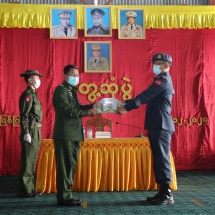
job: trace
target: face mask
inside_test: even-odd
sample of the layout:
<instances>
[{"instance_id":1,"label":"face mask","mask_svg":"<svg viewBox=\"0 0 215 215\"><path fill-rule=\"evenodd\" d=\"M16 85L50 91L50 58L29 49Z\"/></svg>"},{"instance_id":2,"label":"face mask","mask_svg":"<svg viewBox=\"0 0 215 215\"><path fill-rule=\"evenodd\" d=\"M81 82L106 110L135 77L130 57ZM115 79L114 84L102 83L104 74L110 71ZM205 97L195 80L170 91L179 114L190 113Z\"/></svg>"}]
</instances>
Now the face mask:
<instances>
[{"instance_id":1,"label":"face mask","mask_svg":"<svg viewBox=\"0 0 215 215\"><path fill-rule=\"evenodd\" d=\"M40 79L37 79L36 81L36 85L35 83L34 86L37 90L39 88L41 83Z\"/></svg>"},{"instance_id":2,"label":"face mask","mask_svg":"<svg viewBox=\"0 0 215 215\"><path fill-rule=\"evenodd\" d=\"M70 85L75 86L79 83L79 77L69 77L68 82Z\"/></svg>"},{"instance_id":3,"label":"face mask","mask_svg":"<svg viewBox=\"0 0 215 215\"><path fill-rule=\"evenodd\" d=\"M161 73L160 66L158 65L154 65L153 68L153 72L156 76L157 75Z\"/></svg>"}]
</instances>

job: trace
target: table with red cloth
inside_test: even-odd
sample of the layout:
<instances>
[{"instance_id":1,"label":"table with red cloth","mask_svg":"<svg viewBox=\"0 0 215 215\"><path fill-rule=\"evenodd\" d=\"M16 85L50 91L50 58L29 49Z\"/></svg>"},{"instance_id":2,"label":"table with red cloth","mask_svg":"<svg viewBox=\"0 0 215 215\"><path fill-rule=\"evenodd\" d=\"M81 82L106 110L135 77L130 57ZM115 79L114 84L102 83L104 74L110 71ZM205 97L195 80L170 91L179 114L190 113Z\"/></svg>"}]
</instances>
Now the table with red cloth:
<instances>
[{"instance_id":1,"label":"table with red cloth","mask_svg":"<svg viewBox=\"0 0 215 215\"><path fill-rule=\"evenodd\" d=\"M124 138L102 139L85 139L81 144L81 148L74 180L73 191L84 191L88 192L93 191L93 192L100 191L118 191L141 190L154 190L158 188L154 178L152 154L148 138ZM36 192L46 192L44 193L56 192L56 169L53 139L44 139L42 142L42 150L37 171ZM170 160L172 168L172 181L171 186L172 190L177 190L177 185L176 174L173 157L170 151Z\"/></svg>"}]
</instances>

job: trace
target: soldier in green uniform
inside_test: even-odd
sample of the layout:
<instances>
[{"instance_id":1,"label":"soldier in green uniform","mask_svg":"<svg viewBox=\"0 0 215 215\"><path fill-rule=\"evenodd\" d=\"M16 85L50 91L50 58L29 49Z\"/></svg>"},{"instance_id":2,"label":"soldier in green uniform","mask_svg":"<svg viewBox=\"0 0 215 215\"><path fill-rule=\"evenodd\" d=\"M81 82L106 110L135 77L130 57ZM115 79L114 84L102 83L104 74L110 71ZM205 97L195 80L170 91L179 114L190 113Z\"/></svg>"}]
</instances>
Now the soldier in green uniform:
<instances>
[{"instance_id":1,"label":"soldier in green uniform","mask_svg":"<svg viewBox=\"0 0 215 215\"><path fill-rule=\"evenodd\" d=\"M108 59L99 55L101 55L101 46L98 44L94 44L93 43L92 48L93 57L90 57L88 64L87 70L92 70L103 71L107 71L109 70L109 66Z\"/></svg>"},{"instance_id":2,"label":"soldier in green uniform","mask_svg":"<svg viewBox=\"0 0 215 215\"><path fill-rule=\"evenodd\" d=\"M68 65L64 67L64 81L61 85L57 86L54 91L53 98L53 102L55 113L55 119L53 135L55 151L56 161L56 176L57 198L57 206L81 206L82 202L79 200L73 198L72 189L74 175L76 168L79 153L80 149L80 141L84 141L83 132L82 117L89 116L93 116L97 114L96 110L93 109L93 104L87 105L81 105L78 100L77 94L77 90L76 86L79 82L79 71L77 67L73 65Z\"/></svg>"},{"instance_id":3,"label":"soldier in green uniform","mask_svg":"<svg viewBox=\"0 0 215 215\"><path fill-rule=\"evenodd\" d=\"M20 139L22 146L21 152L20 169L18 184L18 194L17 192L18 197L24 198L33 197L37 197L37 194L35 192L35 182L34 173L41 141L42 113L41 103L38 98L36 90L40 85L40 78L42 75L36 70L27 70L19 76L24 77L27 87L25 91L21 95L19 99L20 119L21 130L20 135Z\"/></svg>"}]
</instances>

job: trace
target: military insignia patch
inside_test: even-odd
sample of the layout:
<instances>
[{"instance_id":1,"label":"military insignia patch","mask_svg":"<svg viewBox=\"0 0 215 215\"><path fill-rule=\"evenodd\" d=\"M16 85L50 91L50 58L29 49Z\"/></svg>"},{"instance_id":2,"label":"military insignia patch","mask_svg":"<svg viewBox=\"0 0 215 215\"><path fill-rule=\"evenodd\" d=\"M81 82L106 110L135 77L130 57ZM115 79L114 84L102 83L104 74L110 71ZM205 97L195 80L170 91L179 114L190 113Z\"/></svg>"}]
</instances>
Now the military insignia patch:
<instances>
[{"instance_id":1,"label":"military insignia patch","mask_svg":"<svg viewBox=\"0 0 215 215\"><path fill-rule=\"evenodd\" d=\"M31 97L30 96L26 96L25 98L25 102L30 102L31 101Z\"/></svg>"},{"instance_id":2,"label":"military insignia patch","mask_svg":"<svg viewBox=\"0 0 215 215\"><path fill-rule=\"evenodd\" d=\"M69 95L72 97L73 97L71 90L68 90Z\"/></svg>"},{"instance_id":3,"label":"military insignia patch","mask_svg":"<svg viewBox=\"0 0 215 215\"><path fill-rule=\"evenodd\" d=\"M158 86L160 86L162 84L162 80L159 79L155 81L155 85Z\"/></svg>"},{"instance_id":4,"label":"military insignia patch","mask_svg":"<svg viewBox=\"0 0 215 215\"><path fill-rule=\"evenodd\" d=\"M159 59L161 59L161 55L160 54L156 57Z\"/></svg>"}]
</instances>

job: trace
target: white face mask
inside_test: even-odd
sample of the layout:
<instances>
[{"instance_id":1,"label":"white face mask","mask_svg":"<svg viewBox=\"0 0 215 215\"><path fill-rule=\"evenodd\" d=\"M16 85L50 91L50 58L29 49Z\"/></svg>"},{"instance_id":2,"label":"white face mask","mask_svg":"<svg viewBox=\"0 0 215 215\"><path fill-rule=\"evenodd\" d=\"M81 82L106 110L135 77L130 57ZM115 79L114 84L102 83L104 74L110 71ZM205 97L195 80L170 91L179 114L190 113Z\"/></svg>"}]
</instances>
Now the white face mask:
<instances>
[{"instance_id":1,"label":"white face mask","mask_svg":"<svg viewBox=\"0 0 215 215\"><path fill-rule=\"evenodd\" d=\"M37 79L36 81L36 85L35 83L34 86L37 90L39 88L41 83L40 79Z\"/></svg>"},{"instance_id":2,"label":"white face mask","mask_svg":"<svg viewBox=\"0 0 215 215\"><path fill-rule=\"evenodd\" d=\"M153 68L153 72L156 76L157 75L161 73L160 66L158 65L154 65Z\"/></svg>"}]
</instances>

